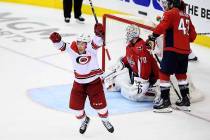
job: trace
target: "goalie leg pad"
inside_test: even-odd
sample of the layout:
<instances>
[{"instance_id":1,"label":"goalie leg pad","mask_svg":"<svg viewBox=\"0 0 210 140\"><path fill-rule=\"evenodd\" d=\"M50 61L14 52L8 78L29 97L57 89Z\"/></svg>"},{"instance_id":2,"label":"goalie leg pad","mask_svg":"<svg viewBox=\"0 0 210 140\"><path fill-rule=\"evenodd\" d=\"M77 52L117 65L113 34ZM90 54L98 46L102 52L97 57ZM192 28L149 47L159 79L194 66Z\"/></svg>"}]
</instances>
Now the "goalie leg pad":
<instances>
[{"instance_id":1,"label":"goalie leg pad","mask_svg":"<svg viewBox=\"0 0 210 140\"><path fill-rule=\"evenodd\" d=\"M152 87L149 87L149 83L148 80L145 80L138 77L135 77L134 80L135 82L134 83L130 88L130 85L121 87L121 92L122 96L123 96L128 99L134 101L152 101L154 100L157 93L156 90L156 86Z\"/></svg>"},{"instance_id":2,"label":"goalie leg pad","mask_svg":"<svg viewBox=\"0 0 210 140\"><path fill-rule=\"evenodd\" d=\"M134 77L134 83L131 88L134 90L138 89L137 90L138 95L139 94L143 94L147 92L149 87L149 81L147 80L145 80L139 77Z\"/></svg>"},{"instance_id":3,"label":"goalie leg pad","mask_svg":"<svg viewBox=\"0 0 210 140\"><path fill-rule=\"evenodd\" d=\"M121 90L121 86L128 84L129 84L129 79L128 70L126 69L124 69L120 71L117 71L111 75L104 79L104 83L105 87L108 91L119 91Z\"/></svg>"}]
</instances>

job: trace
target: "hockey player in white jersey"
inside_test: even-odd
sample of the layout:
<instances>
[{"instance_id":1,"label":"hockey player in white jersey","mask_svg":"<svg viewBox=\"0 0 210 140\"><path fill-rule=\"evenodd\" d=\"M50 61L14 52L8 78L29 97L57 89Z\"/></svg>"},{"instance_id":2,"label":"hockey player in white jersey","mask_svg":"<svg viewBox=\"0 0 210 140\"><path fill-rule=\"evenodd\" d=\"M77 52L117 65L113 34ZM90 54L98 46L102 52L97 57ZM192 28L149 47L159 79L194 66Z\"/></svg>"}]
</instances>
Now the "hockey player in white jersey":
<instances>
[{"instance_id":1,"label":"hockey player in white jersey","mask_svg":"<svg viewBox=\"0 0 210 140\"><path fill-rule=\"evenodd\" d=\"M69 53L73 65L74 73L75 77L70 97L69 106L75 113L77 119L81 120L81 126L79 130L82 135L85 132L89 123L90 119L86 114L84 109L85 103L86 98L89 97L91 107L95 109L98 113L98 114L101 119L103 124L109 132L114 133L114 128L108 119L108 111L102 83L100 76L103 72L100 68L98 64L97 55L97 49L103 45L104 29L102 24L98 23L99 24L95 24L94 29L95 35L92 40L89 35L83 34L79 35L77 39L71 43L69 43L62 41L60 34L55 32L50 35L50 38L56 48L61 51L65 51Z\"/></svg>"}]
</instances>

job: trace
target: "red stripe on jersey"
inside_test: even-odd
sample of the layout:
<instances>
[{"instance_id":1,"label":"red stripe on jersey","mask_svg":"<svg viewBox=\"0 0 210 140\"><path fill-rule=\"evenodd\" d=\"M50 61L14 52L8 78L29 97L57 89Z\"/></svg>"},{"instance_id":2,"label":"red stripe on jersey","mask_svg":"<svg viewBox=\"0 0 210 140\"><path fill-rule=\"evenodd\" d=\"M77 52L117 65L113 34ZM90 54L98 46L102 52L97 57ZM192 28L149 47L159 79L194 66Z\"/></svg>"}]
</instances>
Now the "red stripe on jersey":
<instances>
[{"instance_id":1,"label":"red stripe on jersey","mask_svg":"<svg viewBox=\"0 0 210 140\"><path fill-rule=\"evenodd\" d=\"M94 76L103 74L103 71L100 69L95 69L97 70L92 70L90 73L86 74L80 74L76 72L74 72L76 78L79 79L86 79Z\"/></svg>"}]
</instances>

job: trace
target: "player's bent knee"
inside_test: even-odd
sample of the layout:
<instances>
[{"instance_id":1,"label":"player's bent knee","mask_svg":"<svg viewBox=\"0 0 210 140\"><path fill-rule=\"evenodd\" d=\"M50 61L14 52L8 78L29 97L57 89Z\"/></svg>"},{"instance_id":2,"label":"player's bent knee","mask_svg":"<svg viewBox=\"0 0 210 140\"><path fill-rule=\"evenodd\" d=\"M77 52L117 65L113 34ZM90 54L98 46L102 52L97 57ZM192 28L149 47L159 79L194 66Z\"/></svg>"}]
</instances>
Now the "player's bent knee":
<instances>
[{"instance_id":1,"label":"player's bent knee","mask_svg":"<svg viewBox=\"0 0 210 140\"><path fill-rule=\"evenodd\" d=\"M108 110L106 106L105 108L101 109L99 109L97 110L99 117L103 118L107 118L108 116Z\"/></svg>"},{"instance_id":2,"label":"player's bent knee","mask_svg":"<svg viewBox=\"0 0 210 140\"><path fill-rule=\"evenodd\" d=\"M86 115L85 111L83 110L73 110L74 113L77 119L83 119Z\"/></svg>"}]
</instances>

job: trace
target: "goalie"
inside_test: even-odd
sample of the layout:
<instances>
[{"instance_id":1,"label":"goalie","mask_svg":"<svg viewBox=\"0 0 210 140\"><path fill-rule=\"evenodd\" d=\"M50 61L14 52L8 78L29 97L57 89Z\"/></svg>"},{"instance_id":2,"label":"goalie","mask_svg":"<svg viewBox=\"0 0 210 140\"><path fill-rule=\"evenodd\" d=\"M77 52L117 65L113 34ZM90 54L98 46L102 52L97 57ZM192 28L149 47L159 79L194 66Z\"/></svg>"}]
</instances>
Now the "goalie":
<instances>
[{"instance_id":1,"label":"goalie","mask_svg":"<svg viewBox=\"0 0 210 140\"><path fill-rule=\"evenodd\" d=\"M138 26L134 25L129 25L126 29L126 38L127 44L126 51L126 55L118 60L117 64L111 68L112 72L106 76L105 77L107 78L104 78L105 86L108 91L120 91L122 95L123 96L128 99L134 101L153 101L156 95L156 88L155 84L158 78L159 78L158 74L159 68L156 61L153 56L147 49L145 45L145 41L139 37L140 33L140 30Z\"/></svg>"}]
</instances>

